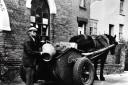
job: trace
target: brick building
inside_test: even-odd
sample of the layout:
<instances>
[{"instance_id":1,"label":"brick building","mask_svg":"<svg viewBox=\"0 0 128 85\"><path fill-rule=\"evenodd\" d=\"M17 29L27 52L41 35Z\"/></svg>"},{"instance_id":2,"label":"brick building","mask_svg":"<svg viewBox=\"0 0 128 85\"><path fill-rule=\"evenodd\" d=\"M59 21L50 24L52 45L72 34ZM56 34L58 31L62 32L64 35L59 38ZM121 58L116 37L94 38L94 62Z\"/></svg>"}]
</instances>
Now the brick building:
<instances>
[{"instance_id":1,"label":"brick building","mask_svg":"<svg viewBox=\"0 0 128 85\"><path fill-rule=\"evenodd\" d=\"M57 42L64 41L68 41L72 36L80 34L91 34L90 31L89 27L90 11L90 1L92 0L53 0L55 1L56 11L58 12L54 13L51 12L52 8L50 8L49 1L51 0L32 0L31 8L27 8L26 5L26 0L4 0L9 16L10 21L10 25L11 31L1 31L0 34L0 51L4 56L16 58L18 59L22 57L22 48L23 50L22 44L24 40L28 38L27 34L26 33L27 29L30 25L31 24L38 27L40 30L40 27L47 28L47 30L43 30L48 32L46 33L38 33L40 34L49 36L52 42L56 43ZM39 14L40 15L40 10L42 10L41 12L43 12L43 17L41 15L40 17L35 14ZM97 23L97 19L96 21L93 23ZM39 20L38 22L38 18L41 18ZM44 22L43 23L43 19L41 19L44 18ZM39 7L39 11L37 10ZM95 32L94 32L95 34L97 33ZM37 22L36 20L37 18ZM41 27L40 25L41 23Z\"/></svg>"},{"instance_id":2,"label":"brick building","mask_svg":"<svg viewBox=\"0 0 128 85\"><path fill-rule=\"evenodd\" d=\"M90 0L75 0L77 1L69 0L63 0L65 1L59 0L55 0L56 10L57 8L57 13L55 14L50 13L50 7L48 3L51 0L45 1L47 0L32 0L31 4L32 6L31 8L27 8L26 5L26 0L4 0L9 15L10 25L11 31L1 31L0 34L0 50L2 54L10 57L14 57L18 58L22 56L22 44L24 40L28 37L26 33L27 29L27 27L29 27L31 23L33 23L33 16L35 16L37 20L36 14L40 14L40 12L39 10L41 9L43 13L43 18L49 19L45 21L47 25L42 27L46 28L44 27L48 28L47 33L44 33L44 35L48 35L50 37L51 41L56 42L63 41L67 41L69 40L71 36L76 35L80 33L88 33L88 22L90 15L89 16L90 10ZM78 33L79 30L78 29L79 27L84 28L84 32L80 32ZM41 21L39 19L39 22L35 20L35 23L38 24L38 28L41 26L39 25ZM37 11L38 7L40 9ZM45 24L43 23L42 23L43 25ZM34 25L36 26L37 25L33 24Z\"/></svg>"},{"instance_id":3,"label":"brick building","mask_svg":"<svg viewBox=\"0 0 128 85\"><path fill-rule=\"evenodd\" d=\"M4 0L4 2L6 6L9 16L10 24L11 31L1 31L0 34L0 52L5 56L13 57L18 58L22 56L22 45L23 41L27 38L26 30L27 28L25 27L29 26L29 14L26 10L25 3L27 1L23 0Z\"/></svg>"},{"instance_id":4,"label":"brick building","mask_svg":"<svg viewBox=\"0 0 128 85\"><path fill-rule=\"evenodd\" d=\"M88 21L90 17L90 0L65 0L61 1L63 0L55 0L56 5L57 9L57 13L54 18L54 23L52 23L53 25L52 24L53 28L52 26L53 31L54 35L53 33L53 38L55 42L62 41L67 41L69 40L71 36L81 34L79 33L86 33L84 34L88 33L88 28L89 26ZM79 29L82 29L83 27L83 30L81 30L85 32L82 32Z\"/></svg>"},{"instance_id":5,"label":"brick building","mask_svg":"<svg viewBox=\"0 0 128 85\"><path fill-rule=\"evenodd\" d=\"M22 45L24 40L28 38L27 34L26 32L29 26L31 25L35 26L41 30L41 28L43 28L41 32L40 30L39 32L40 35L44 35L49 36L51 41L55 43L55 42L64 41L68 41L70 38L72 36L84 33L88 33L88 29L89 25L88 22L90 15L90 0L48 0L0 0L0 5L2 1L6 4L5 5L9 16L10 26L9 30L6 30L0 31L0 52L4 57L8 57L8 59L13 59L13 60L17 59L21 59L22 55L22 49L23 49ZM51 1L53 1L55 2L54 6L57 7L54 9ZM14 77L15 73L13 75L10 79L14 79L12 77ZM26 2L27 4L28 2L28 8L27 6ZM1 16L0 14L1 17L5 17L6 16ZM31 8L29 7L31 4ZM13 64L8 64L11 65ZM1 66L1 62L0 64Z\"/></svg>"},{"instance_id":6,"label":"brick building","mask_svg":"<svg viewBox=\"0 0 128 85\"><path fill-rule=\"evenodd\" d=\"M76 0L75 2L72 0L67 0L63 1L59 0L54 0L55 5L57 13L55 14L54 12L54 14L50 12L54 7L51 8L50 4L50 0L45 1L36 0L32 0L31 9L32 13L31 14L31 20L30 22L34 23L34 24L36 27L35 22L38 26L40 30L41 29L41 25L37 23L42 23L42 28L44 28L46 27L48 33L45 34L45 33L42 35L48 35L50 37L51 41L56 42L63 41L67 41L69 40L71 36L83 33L83 34L88 33L88 28L89 26L88 21L90 17L90 1L88 0ZM37 21L37 14L39 14L41 20ZM43 11L41 13L37 13L38 8L39 9ZM47 26L44 27L44 23L47 23ZM45 22L43 21L45 18ZM43 4L44 2L46 4ZM40 4L41 2L42 4ZM47 22L46 20L47 18Z\"/></svg>"}]
</instances>

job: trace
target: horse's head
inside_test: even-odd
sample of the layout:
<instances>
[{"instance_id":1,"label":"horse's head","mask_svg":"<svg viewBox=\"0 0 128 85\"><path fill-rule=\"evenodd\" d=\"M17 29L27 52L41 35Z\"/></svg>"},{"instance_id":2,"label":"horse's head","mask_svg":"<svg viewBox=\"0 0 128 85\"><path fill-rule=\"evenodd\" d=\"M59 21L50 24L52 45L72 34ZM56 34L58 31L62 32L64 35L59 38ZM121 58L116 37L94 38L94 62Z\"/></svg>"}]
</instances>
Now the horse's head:
<instances>
[{"instance_id":1,"label":"horse's head","mask_svg":"<svg viewBox=\"0 0 128 85\"><path fill-rule=\"evenodd\" d=\"M110 47L110 52L113 56L115 53L115 49L117 44L118 46L118 42L116 40L116 34L115 36L107 35L106 33L107 38L108 36L109 42L110 45L114 44L114 45L111 49Z\"/></svg>"}]
</instances>

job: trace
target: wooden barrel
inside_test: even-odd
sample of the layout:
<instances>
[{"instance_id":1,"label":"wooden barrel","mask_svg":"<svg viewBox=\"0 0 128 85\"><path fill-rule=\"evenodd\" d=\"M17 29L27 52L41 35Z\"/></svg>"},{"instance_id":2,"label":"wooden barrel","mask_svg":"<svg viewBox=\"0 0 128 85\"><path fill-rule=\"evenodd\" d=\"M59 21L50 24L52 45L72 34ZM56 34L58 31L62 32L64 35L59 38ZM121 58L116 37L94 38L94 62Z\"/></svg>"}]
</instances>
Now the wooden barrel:
<instances>
[{"instance_id":1,"label":"wooden barrel","mask_svg":"<svg viewBox=\"0 0 128 85\"><path fill-rule=\"evenodd\" d=\"M71 49L73 48L69 49L68 49L63 53L56 58L58 58L55 67L56 65L55 70L55 72L56 74L62 82L66 85L72 85L73 81L73 72L74 60L81 57L81 53L75 49Z\"/></svg>"}]
</instances>

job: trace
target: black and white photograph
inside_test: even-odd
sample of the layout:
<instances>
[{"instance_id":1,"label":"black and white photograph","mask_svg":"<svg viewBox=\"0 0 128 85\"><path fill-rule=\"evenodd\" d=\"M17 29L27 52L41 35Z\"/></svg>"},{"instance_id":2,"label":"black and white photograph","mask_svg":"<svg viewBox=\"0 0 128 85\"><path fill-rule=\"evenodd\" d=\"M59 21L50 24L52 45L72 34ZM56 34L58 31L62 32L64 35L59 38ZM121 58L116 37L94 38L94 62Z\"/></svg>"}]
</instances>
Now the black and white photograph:
<instances>
[{"instance_id":1,"label":"black and white photograph","mask_svg":"<svg viewBox=\"0 0 128 85\"><path fill-rule=\"evenodd\" d=\"M128 0L0 0L0 85L128 85L128 23Z\"/></svg>"}]
</instances>

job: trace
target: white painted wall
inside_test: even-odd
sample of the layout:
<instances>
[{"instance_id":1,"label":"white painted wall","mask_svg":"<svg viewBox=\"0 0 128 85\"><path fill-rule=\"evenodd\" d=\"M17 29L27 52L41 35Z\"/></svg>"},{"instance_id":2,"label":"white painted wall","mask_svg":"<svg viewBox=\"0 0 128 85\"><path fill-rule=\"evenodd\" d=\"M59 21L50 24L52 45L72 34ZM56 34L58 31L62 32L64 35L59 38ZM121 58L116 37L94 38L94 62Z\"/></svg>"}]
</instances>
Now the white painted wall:
<instances>
[{"instance_id":1,"label":"white painted wall","mask_svg":"<svg viewBox=\"0 0 128 85\"><path fill-rule=\"evenodd\" d=\"M124 12L125 16L124 20L126 22L124 22L125 24L124 28L126 29L122 30L125 32L123 32L125 37L124 36L125 40L127 40L128 42L128 0L125 0L124 7Z\"/></svg>"},{"instance_id":2,"label":"white painted wall","mask_svg":"<svg viewBox=\"0 0 128 85\"><path fill-rule=\"evenodd\" d=\"M127 16L127 21L125 20L126 16L123 16L119 14L120 4L120 0L101 0L99 1L100 0L96 1L91 4L90 11L90 17L91 19L95 19L99 20L98 24L97 25L97 32L98 34L102 34L107 33L108 35L109 31L109 24L113 24L114 26L114 34L117 35L117 42L119 39L119 24L124 24L123 34L123 38L126 40L128 40L128 37L125 35L128 33L126 28L128 28L128 13ZM127 6L123 6L127 8L126 10L128 10L128 6ZM127 4L128 4L128 0L124 0L127 1ZM126 4L126 1L125 3L124 5Z\"/></svg>"}]
</instances>

